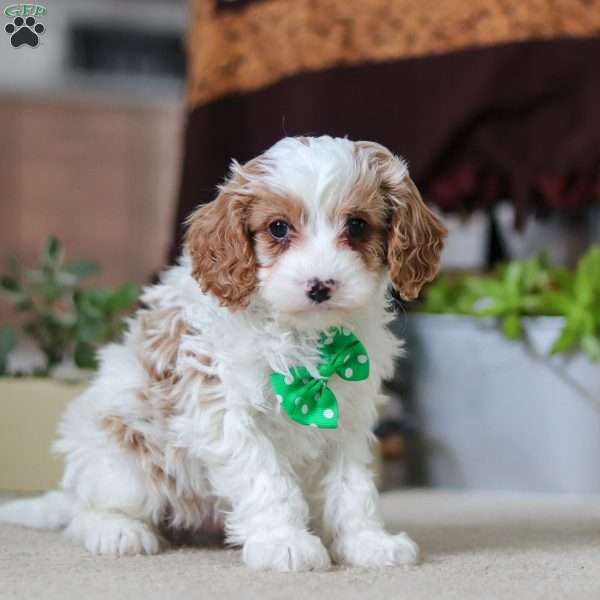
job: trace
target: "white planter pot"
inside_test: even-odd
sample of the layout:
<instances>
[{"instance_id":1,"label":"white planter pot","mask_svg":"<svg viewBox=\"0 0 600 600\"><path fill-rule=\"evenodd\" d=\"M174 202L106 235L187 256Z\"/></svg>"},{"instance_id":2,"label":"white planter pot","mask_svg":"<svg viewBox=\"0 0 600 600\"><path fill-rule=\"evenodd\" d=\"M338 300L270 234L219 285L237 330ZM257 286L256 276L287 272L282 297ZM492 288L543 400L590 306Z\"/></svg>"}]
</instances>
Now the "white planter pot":
<instances>
[{"instance_id":1,"label":"white planter pot","mask_svg":"<svg viewBox=\"0 0 600 600\"><path fill-rule=\"evenodd\" d=\"M411 315L408 319L408 348L410 356L402 373L409 381L411 399L416 409L426 443L428 476L433 486L488 490L518 490L575 493L600 493L600 365L592 363L581 353L568 357L548 357L547 352L563 323L561 318L532 318L525 321L528 343L507 341L492 323L468 317L427 315ZM406 323L398 322L398 330L406 329Z\"/></svg>"},{"instance_id":2,"label":"white planter pot","mask_svg":"<svg viewBox=\"0 0 600 600\"><path fill-rule=\"evenodd\" d=\"M0 490L21 491L40 491L55 488L62 474L62 461L50 453L50 447L55 438L57 425L67 403L84 390L85 384L73 384L46 379L26 378L0 378Z\"/></svg>"},{"instance_id":3,"label":"white planter pot","mask_svg":"<svg viewBox=\"0 0 600 600\"><path fill-rule=\"evenodd\" d=\"M477 211L465 219L451 215L444 215L442 218L448 230L448 234L442 255L442 270L474 270L483 269L487 263L490 229L490 217L482 211Z\"/></svg>"},{"instance_id":4,"label":"white planter pot","mask_svg":"<svg viewBox=\"0 0 600 600\"><path fill-rule=\"evenodd\" d=\"M541 253L545 254L551 264L573 265L587 249L590 242L594 240L594 228L591 219L570 222L562 215L556 215L545 220L539 220L532 218L528 220L523 231L517 231L514 226L515 220L515 211L512 204L500 203L494 209L494 215L504 247L510 259L524 259L533 255Z\"/></svg>"}]
</instances>

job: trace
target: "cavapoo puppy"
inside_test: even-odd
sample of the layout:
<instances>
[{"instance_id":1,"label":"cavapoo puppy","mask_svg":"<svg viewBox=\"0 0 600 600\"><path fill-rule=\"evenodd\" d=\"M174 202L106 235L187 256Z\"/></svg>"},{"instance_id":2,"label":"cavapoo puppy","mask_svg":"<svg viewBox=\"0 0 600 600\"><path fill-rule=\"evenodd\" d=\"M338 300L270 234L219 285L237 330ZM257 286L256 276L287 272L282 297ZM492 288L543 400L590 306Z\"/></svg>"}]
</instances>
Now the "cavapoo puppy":
<instances>
[{"instance_id":1,"label":"cavapoo puppy","mask_svg":"<svg viewBox=\"0 0 600 600\"><path fill-rule=\"evenodd\" d=\"M221 527L229 543L241 546L243 559L250 568L295 571L329 568L331 562L368 567L414 563L419 549L406 534L391 535L384 530L370 468L372 433L382 379L391 376L401 344L388 330L390 281L404 300L413 300L438 271L445 228L422 200L402 160L377 143L327 137L286 138L243 166L235 162L215 201L200 207L190 217L181 262L164 273L160 283L147 288L122 344L111 344L100 352L101 367L90 388L69 406L60 424L55 450L64 456L66 466L60 490L35 499L17 501L0 508L0 520L40 528L65 528L66 537L93 552L106 555L155 554L169 534L187 533L198 537Z\"/></svg>"}]
</instances>

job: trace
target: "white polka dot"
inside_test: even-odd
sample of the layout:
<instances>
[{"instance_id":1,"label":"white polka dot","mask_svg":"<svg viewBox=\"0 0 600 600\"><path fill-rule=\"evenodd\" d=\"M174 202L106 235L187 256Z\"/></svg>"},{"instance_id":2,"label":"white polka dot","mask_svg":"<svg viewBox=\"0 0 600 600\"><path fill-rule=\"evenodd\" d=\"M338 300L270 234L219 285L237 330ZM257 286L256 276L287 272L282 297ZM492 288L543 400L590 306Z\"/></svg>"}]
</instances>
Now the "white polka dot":
<instances>
[{"instance_id":1,"label":"white polka dot","mask_svg":"<svg viewBox=\"0 0 600 600\"><path fill-rule=\"evenodd\" d=\"M304 404L301 409L301 411L305 416L308 412L309 408L307 404Z\"/></svg>"},{"instance_id":2,"label":"white polka dot","mask_svg":"<svg viewBox=\"0 0 600 600\"><path fill-rule=\"evenodd\" d=\"M316 394L315 392L314 399L317 401L319 401L321 395L320 392L317 392Z\"/></svg>"},{"instance_id":3,"label":"white polka dot","mask_svg":"<svg viewBox=\"0 0 600 600\"><path fill-rule=\"evenodd\" d=\"M358 362L362 364L366 363L368 359L369 358L365 355L359 355L357 358Z\"/></svg>"},{"instance_id":4,"label":"white polka dot","mask_svg":"<svg viewBox=\"0 0 600 600\"><path fill-rule=\"evenodd\" d=\"M343 335L345 336L349 336L351 333L352 332L348 329L344 327L343 326L342 331Z\"/></svg>"},{"instance_id":5,"label":"white polka dot","mask_svg":"<svg viewBox=\"0 0 600 600\"><path fill-rule=\"evenodd\" d=\"M284 377L284 381L286 385L291 385L293 382L293 377L290 375L288 375Z\"/></svg>"},{"instance_id":6,"label":"white polka dot","mask_svg":"<svg viewBox=\"0 0 600 600\"><path fill-rule=\"evenodd\" d=\"M302 379L302 383L305 384L307 384L310 380L310 378L306 377Z\"/></svg>"},{"instance_id":7,"label":"white polka dot","mask_svg":"<svg viewBox=\"0 0 600 600\"><path fill-rule=\"evenodd\" d=\"M347 368L345 371L345 376L347 377L351 377L353 374L353 369L351 368Z\"/></svg>"},{"instance_id":8,"label":"white polka dot","mask_svg":"<svg viewBox=\"0 0 600 600\"><path fill-rule=\"evenodd\" d=\"M329 345L333 343L333 338L326 338L323 343L326 345Z\"/></svg>"},{"instance_id":9,"label":"white polka dot","mask_svg":"<svg viewBox=\"0 0 600 600\"><path fill-rule=\"evenodd\" d=\"M311 422L310 427L314 427L317 428L318 426L317 424L313 423L312 424Z\"/></svg>"},{"instance_id":10,"label":"white polka dot","mask_svg":"<svg viewBox=\"0 0 600 600\"><path fill-rule=\"evenodd\" d=\"M334 413L332 409L326 409L325 411L324 409L323 416L327 419L331 419L334 417Z\"/></svg>"},{"instance_id":11,"label":"white polka dot","mask_svg":"<svg viewBox=\"0 0 600 600\"><path fill-rule=\"evenodd\" d=\"M276 395L276 398L279 403L282 403L283 401L283 397L280 395Z\"/></svg>"}]
</instances>

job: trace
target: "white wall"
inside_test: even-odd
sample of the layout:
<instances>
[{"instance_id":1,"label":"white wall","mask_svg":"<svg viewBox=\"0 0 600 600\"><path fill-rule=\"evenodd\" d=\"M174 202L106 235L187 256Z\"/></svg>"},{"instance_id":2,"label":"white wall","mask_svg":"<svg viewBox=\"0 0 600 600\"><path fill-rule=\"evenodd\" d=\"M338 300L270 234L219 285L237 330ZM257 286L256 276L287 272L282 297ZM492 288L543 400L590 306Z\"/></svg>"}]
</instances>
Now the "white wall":
<instances>
[{"instance_id":1,"label":"white wall","mask_svg":"<svg viewBox=\"0 0 600 600\"><path fill-rule=\"evenodd\" d=\"M38 0L48 10L47 15L38 19L47 29L40 37L40 45L34 49L26 45L14 49L10 44L9 35L4 32L5 25L11 21L3 13L0 17L3 21L0 33L0 94L43 93L47 91L53 94L60 91L63 86L70 85L71 78L65 71L68 55L68 44L67 33L69 25L72 21L107 22L122 25L135 25L141 28L157 28L184 32L186 21L186 9L184 0ZM9 0L2 7L10 4Z\"/></svg>"}]
</instances>

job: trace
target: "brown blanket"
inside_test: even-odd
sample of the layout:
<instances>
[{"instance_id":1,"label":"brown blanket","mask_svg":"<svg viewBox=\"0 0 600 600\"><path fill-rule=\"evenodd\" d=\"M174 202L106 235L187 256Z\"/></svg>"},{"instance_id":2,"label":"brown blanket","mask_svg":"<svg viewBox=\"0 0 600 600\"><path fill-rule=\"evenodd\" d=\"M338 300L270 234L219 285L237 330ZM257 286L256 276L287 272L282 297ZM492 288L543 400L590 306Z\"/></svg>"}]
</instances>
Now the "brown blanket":
<instances>
[{"instance_id":1,"label":"brown blanket","mask_svg":"<svg viewBox=\"0 0 600 600\"><path fill-rule=\"evenodd\" d=\"M580 208L600 197L600 118L600 0L193 0L189 50L188 124L178 218L177 240L180 235L180 223L196 204L210 200L231 159L248 160L284 135L327 134L378 140L409 160L413 176L426 192L428 199L446 210L468 210L477 206L487 206L502 197L514 198L520 222L535 209L554 207Z\"/></svg>"}]
</instances>

